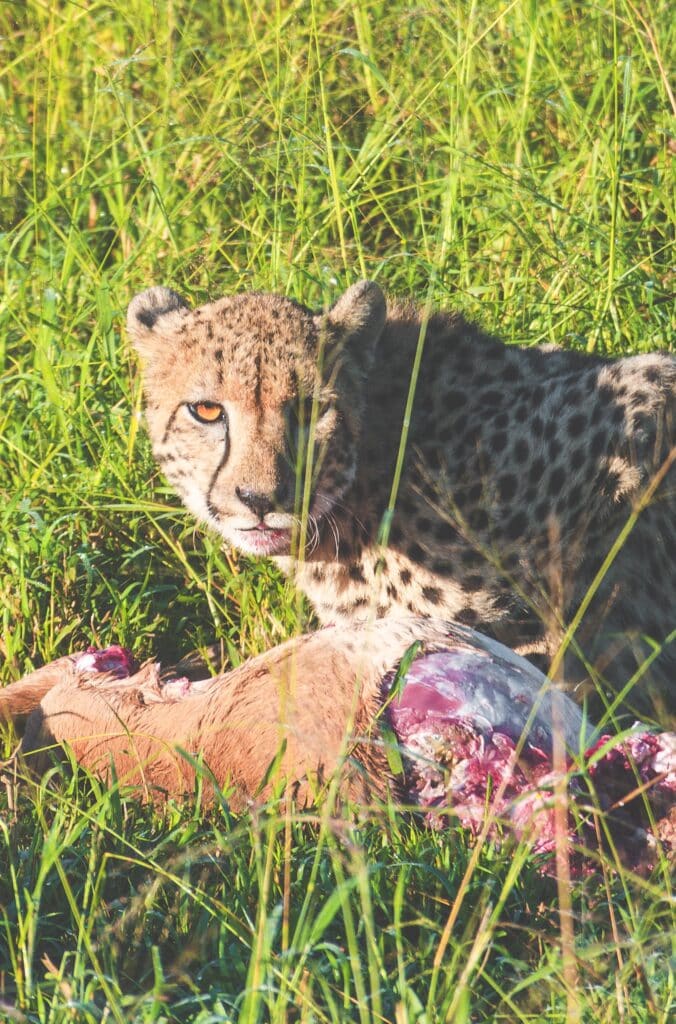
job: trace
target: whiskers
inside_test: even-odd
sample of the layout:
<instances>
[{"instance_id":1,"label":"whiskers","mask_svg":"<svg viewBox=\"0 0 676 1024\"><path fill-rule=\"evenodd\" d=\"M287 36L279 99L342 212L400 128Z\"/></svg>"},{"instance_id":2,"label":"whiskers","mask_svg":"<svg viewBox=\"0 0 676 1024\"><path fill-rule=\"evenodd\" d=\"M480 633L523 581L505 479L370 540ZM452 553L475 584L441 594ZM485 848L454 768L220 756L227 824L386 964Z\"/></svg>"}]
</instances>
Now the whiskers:
<instances>
[{"instance_id":1,"label":"whiskers","mask_svg":"<svg viewBox=\"0 0 676 1024\"><path fill-rule=\"evenodd\" d=\"M335 558L339 557L340 540L339 527L333 512L328 512L324 517L331 531L333 537L335 550Z\"/></svg>"},{"instance_id":2,"label":"whiskers","mask_svg":"<svg viewBox=\"0 0 676 1024\"><path fill-rule=\"evenodd\" d=\"M310 557L317 548L319 544L321 536L318 517L309 512L305 521L305 558ZM301 540L303 537L303 519L299 516L293 514L292 518L295 535Z\"/></svg>"},{"instance_id":3,"label":"whiskers","mask_svg":"<svg viewBox=\"0 0 676 1024\"><path fill-rule=\"evenodd\" d=\"M367 532L365 525L351 510L344 502L328 492L318 490L313 493L312 504L314 511L308 511L305 521L305 557L310 558L318 548L322 539L322 524L326 524L332 543L333 552L331 557L340 558L341 531L344 524L341 520L346 519L352 524L356 524L365 536ZM293 521L297 536L301 537L303 524L301 516L293 515Z\"/></svg>"},{"instance_id":4,"label":"whiskers","mask_svg":"<svg viewBox=\"0 0 676 1024\"><path fill-rule=\"evenodd\" d=\"M306 557L311 556L319 545L321 534L318 518L311 513L308 513L307 522L307 530Z\"/></svg>"},{"instance_id":5,"label":"whiskers","mask_svg":"<svg viewBox=\"0 0 676 1024\"><path fill-rule=\"evenodd\" d=\"M340 499L326 492L317 490L315 493L315 499L323 503L326 507L320 514L326 518L335 511L344 515L361 530L364 535L367 535L368 531L363 521ZM333 517L337 526L337 521L335 515Z\"/></svg>"}]
</instances>

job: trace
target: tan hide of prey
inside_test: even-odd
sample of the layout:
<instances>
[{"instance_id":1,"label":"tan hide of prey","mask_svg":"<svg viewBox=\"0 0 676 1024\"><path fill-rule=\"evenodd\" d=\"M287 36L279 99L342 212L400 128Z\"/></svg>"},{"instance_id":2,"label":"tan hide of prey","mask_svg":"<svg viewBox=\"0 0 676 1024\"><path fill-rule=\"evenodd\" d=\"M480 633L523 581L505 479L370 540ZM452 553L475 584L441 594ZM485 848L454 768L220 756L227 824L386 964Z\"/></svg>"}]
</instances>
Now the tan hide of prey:
<instances>
[{"instance_id":1,"label":"tan hide of prey","mask_svg":"<svg viewBox=\"0 0 676 1024\"><path fill-rule=\"evenodd\" d=\"M318 788L340 768L342 793L359 802L395 789L385 752L378 740L376 716L383 703L382 681L415 640L444 639L444 625L413 619L380 621L360 628L328 628L290 641L224 675L192 685L185 696L176 697L180 682L161 687L158 665L148 664L127 680L104 675L75 673L72 658L63 658L0 692L0 720L28 714L32 700L34 709L27 719L22 751L34 773L41 773L53 760L55 744L68 743L80 765L108 779L112 763L119 782L137 786L143 799L156 800L193 792L196 769L179 751L201 758L220 786L232 785L231 805L238 810L254 795L268 796L282 781L300 805L311 804ZM285 743L279 766L261 791L261 783Z\"/></svg>"}]
</instances>

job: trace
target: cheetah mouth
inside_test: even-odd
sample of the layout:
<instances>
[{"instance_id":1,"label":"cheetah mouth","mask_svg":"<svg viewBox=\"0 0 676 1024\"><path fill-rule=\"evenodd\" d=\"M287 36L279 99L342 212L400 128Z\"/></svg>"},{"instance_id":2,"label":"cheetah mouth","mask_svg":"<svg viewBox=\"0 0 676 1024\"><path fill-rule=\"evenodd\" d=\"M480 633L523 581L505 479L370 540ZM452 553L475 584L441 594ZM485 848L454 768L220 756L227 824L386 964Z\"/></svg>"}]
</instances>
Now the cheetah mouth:
<instances>
[{"instance_id":1,"label":"cheetah mouth","mask_svg":"<svg viewBox=\"0 0 676 1024\"><path fill-rule=\"evenodd\" d=\"M289 553L291 545L291 530L268 527L262 523L252 527L234 529L236 547L243 551L258 555L280 555Z\"/></svg>"}]
</instances>

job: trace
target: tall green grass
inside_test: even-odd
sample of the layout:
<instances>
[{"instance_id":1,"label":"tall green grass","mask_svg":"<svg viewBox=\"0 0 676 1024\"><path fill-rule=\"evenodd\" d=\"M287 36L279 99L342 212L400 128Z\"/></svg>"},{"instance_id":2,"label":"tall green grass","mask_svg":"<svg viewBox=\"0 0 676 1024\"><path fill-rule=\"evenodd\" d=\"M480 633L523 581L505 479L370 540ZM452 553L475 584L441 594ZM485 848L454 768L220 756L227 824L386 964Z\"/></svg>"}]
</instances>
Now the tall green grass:
<instances>
[{"instance_id":1,"label":"tall green grass","mask_svg":"<svg viewBox=\"0 0 676 1024\"><path fill-rule=\"evenodd\" d=\"M439 305L458 307L510 341L549 342L610 353L629 353L672 345L673 209L671 204L673 19L667 1L566 4L563 0L441 3L203 0L25 1L0 5L1 302L0 315L1 674L4 681L85 644L118 642L168 660L218 638L231 664L311 623L311 616L271 566L238 557L195 529L155 470L141 424L137 368L119 332L132 293L152 283L170 283L195 301L246 288L276 289L321 306L357 277L374 277L392 293L428 295ZM484 846L470 872L467 839L456 830L435 834L385 809L359 825L327 805L315 817L269 811L232 821L226 806L204 815L199 802L152 811L77 774L61 789L8 786L0 802L0 1014L32 1021L523 1021L666 1022L673 1010L673 977L668 959L673 921L667 864L646 880L612 870L611 857L573 891L573 946L561 940L555 885L539 876L525 848Z\"/></svg>"}]
</instances>

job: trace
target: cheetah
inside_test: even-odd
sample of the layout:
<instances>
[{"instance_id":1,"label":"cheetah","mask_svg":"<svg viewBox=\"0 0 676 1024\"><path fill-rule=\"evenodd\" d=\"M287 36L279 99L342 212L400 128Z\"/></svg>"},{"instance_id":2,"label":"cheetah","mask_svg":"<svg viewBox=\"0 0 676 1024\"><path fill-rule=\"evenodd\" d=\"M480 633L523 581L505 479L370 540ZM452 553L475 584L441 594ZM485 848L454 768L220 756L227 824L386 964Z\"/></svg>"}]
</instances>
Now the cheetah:
<instances>
[{"instance_id":1,"label":"cheetah","mask_svg":"<svg viewBox=\"0 0 676 1024\"><path fill-rule=\"evenodd\" d=\"M425 313L412 305L387 300L376 283L365 281L351 286L328 311L315 312L283 296L261 293L235 294L193 309L173 290L156 286L134 297L128 309L128 332L144 366L145 413L154 452L160 466L191 512L242 552L272 557L309 598L321 623L346 624L392 615L435 616L472 626L547 668L553 658L557 681L576 693L620 694L630 707L673 712L676 669L676 357L666 353L609 359L560 349L506 345L452 312Z\"/></svg>"}]
</instances>

